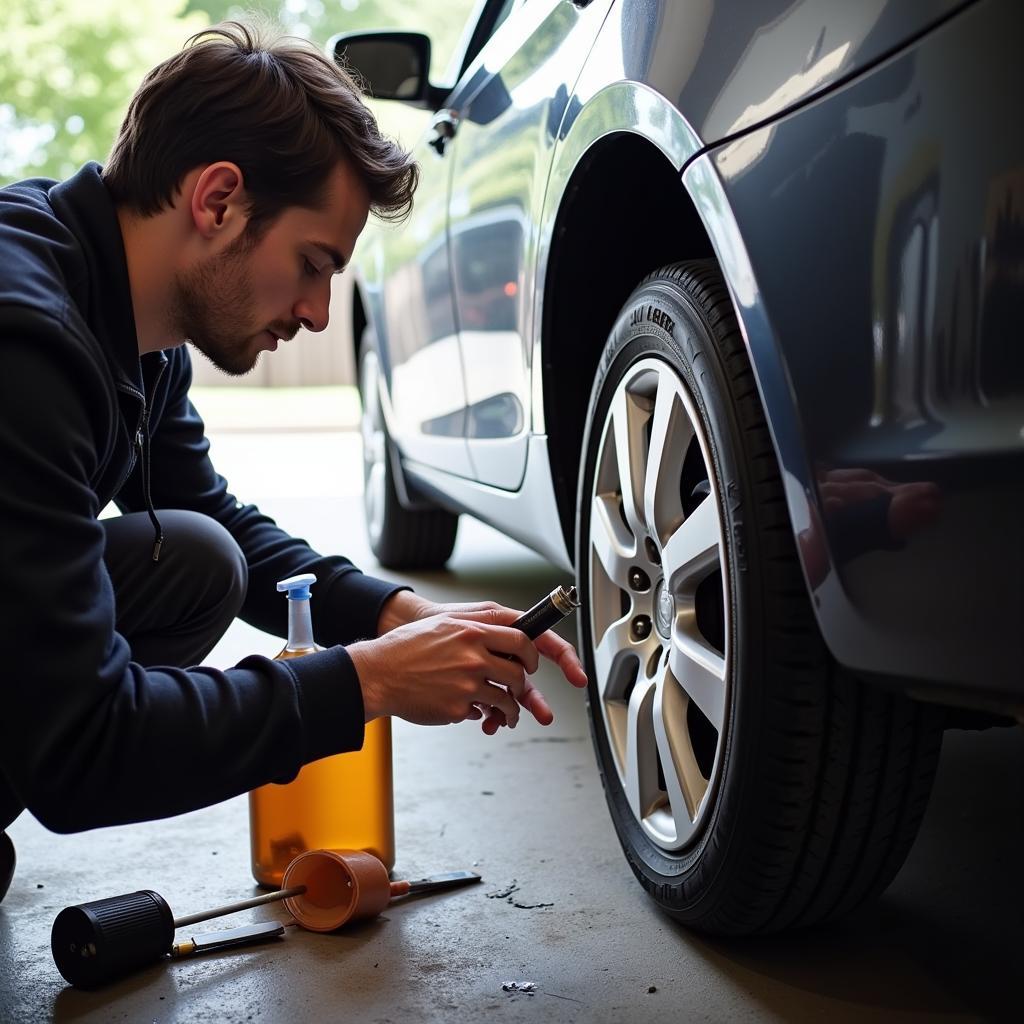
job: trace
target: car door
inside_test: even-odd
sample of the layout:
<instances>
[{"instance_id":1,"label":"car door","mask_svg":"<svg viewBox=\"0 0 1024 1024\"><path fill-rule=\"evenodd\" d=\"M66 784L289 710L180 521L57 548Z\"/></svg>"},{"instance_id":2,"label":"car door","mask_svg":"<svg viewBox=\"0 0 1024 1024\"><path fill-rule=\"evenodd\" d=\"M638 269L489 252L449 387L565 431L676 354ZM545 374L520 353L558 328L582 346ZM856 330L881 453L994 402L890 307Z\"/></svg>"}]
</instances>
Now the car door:
<instances>
[{"instance_id":1,"label":"car door","mask_svg":"<svg viewBox=\"0 0 1024 1024\"><path fill-rule=\"evenodd\" d=\"M413 150L421 172L413 209L406 223L394 226L375 225L367 232L368 238L359 255L360 278L377 338L390 406L388 422L390 432L405 459L469 478L472 474L465 439L466 394L454 314L447 226L451 163L439 148L429 145L434 132L427 132Z\"/></svg>"},{"instance_id":2,"label":"car door","mask_svg":"<svg viewBox=\"0 0 1024 1024\"><path fill-rule=\"evenodd\" d=\"M531 416L532 319L534 304L531 253L537 252L537 231L552 151L567 100L612 0L498 0L490 9L489 36L465 71L440 116L447 117L451 138L445 150L452 165L448 232L457 325L467 403L464 425L473 474L479 481L507 489L517 489L525 471Z\"/></svg>"}]
</instances>

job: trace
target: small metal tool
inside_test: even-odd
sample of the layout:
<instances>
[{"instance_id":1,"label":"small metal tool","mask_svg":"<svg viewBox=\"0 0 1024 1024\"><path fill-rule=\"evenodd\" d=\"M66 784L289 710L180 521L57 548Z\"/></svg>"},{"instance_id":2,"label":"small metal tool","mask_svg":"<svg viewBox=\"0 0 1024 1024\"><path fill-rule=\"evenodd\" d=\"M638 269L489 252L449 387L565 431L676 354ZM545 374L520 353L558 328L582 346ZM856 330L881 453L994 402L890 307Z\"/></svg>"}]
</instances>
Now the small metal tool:
<instances>
[{"instance_id":1,"label":"small metal tool","mask_svg":"<svg viewBox=\"0 0 1024 1024\"><path fill-rule=\"evenodd\" d=\"M391 883L392 896L414 895L432 892L438 892L480 882L482 877L476 872L463 870L437 874L419 880Z\"/></svg>"},{"instance_id":2,"label":"small metal tool","mask_svg":"<svg viewBox=\"0 0 1024 1024\"><path fill-rule=\"evenodd\" d=\"M172 944L169 955L174 958L186 957L193 954L253 944L282 935L286 927L280 922L272 921L231 929L226 929L200 935Z\"/></svg>"},{"instance_id":3,"label":"small metal tool","mask_svg":"<svg viewBox=\"0 0 1024 1024\"><path fill-rule=\"evenodd\" d=\"M577 609L580 603L576 586L559 586L515 621L512 626L521 630L531 639L535 639L562 619Z\"/></svg>"}]
</instances>

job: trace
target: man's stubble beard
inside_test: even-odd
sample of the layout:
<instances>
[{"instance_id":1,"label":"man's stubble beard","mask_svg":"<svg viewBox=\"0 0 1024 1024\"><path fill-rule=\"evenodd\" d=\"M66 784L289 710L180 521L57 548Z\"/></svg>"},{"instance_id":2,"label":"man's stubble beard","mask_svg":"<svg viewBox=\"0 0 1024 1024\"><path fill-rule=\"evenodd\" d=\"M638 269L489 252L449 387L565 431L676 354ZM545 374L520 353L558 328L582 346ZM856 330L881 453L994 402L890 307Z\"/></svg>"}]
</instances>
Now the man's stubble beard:
<instances>
[{"instance_id":1,"label":"man's stubble beard","mask_svg":"<svg viewBox=\"0 0 1024 1024\"><path fill-rule=\"evenodd\" d=\"M241 376L250 372L256 365L260 352L254 349L253 340L259 329L249 317L253 294L251 275L246 257L254 247L254 241L243 233L222 252L175 276L173 320L177 333L187 339L220 369L229 375Z\"/></svg>"}]
</instances>

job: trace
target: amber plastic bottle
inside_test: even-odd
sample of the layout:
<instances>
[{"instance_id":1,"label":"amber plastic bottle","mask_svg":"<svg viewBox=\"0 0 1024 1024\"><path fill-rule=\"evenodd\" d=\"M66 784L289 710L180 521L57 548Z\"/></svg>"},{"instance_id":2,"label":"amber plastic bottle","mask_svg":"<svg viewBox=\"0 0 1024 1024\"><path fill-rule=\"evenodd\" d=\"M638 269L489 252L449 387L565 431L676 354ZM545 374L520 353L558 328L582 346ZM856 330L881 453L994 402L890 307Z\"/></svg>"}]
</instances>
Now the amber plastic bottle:
<instances>
[{"instance_id":1,"label":"amber plastic bottle","mask_svg":"<svg viewBox=\"0 0 1024 1024\"><path fill-rule=\"evenodd\" d=\"M391 731L390 718L378 718L366 726L363 749L322 759L305 766L292 782L282 785L270 784L250 792L250 825L252 873L258 884L279 888L286 867L298 855L312 849L352 849L370 851L391 870L395 861ZM317 578L311 573L278 582L277 589L288 594L288 642L276 659L296 658L322 649L313 641L309 601L310 587Z\"/></svg>"}]
</instances>

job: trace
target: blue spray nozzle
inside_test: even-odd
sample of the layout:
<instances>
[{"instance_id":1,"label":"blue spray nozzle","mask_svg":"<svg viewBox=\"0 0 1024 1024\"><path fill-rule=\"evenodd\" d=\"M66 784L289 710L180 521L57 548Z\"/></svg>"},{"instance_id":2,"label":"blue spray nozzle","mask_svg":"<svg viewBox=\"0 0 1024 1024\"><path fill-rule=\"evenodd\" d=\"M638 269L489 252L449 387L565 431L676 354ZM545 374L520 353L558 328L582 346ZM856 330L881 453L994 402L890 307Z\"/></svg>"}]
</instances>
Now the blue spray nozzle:
<instances>
[{"instance_id":1,"label":"blue spray nozzle","mask_svg":"<svg viewBox=\"0 0 1024 1024\"><path fill-rule=\"evenodd\" d=\"M308 573L299 575L277 582L276 587L279 592L286 592L289 600L310 600L310 586L316 582L317 578L315 574Z\"/></svg>"}]
</instances>

